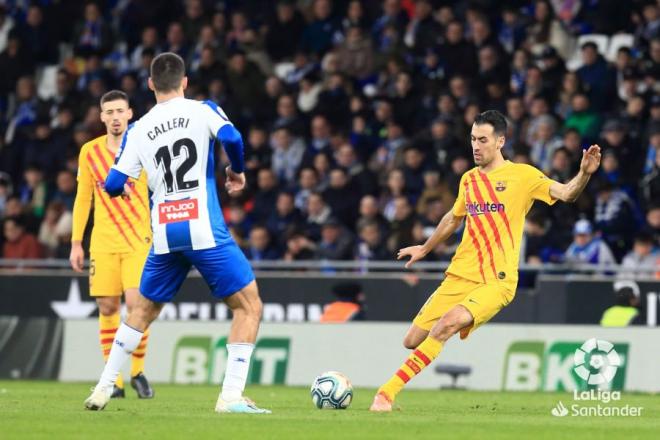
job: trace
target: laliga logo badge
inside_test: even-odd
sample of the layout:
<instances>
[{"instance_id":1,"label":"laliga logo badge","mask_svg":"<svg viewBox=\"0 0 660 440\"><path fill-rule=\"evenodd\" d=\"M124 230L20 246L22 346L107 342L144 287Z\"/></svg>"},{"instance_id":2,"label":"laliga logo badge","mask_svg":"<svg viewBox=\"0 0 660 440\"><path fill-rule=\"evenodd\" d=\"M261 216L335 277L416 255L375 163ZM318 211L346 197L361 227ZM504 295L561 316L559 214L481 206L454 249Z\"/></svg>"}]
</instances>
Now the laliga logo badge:
<instances>
[{"instance_id":1,"label":"laliga logo badge","mask_svg":"<svg viewBox=\"0 0 660 440\"><path fill-rule=\"evenodd\" d=\"M590 385L598 385L610 382L614 377L621 362L620 357L610 342L603 340L598 340L594 338L588 340L579 348L574 352L574 361L575 365L574 370L576 374Z\"/></svg>"},{"instance_id":2,"label":"laliga logo badge","mask_svg":"<svg viewBox=\"0 0 660 440\"><path fill-rule=\"evenodd\" d=\"M506 182L502 181L499 181L497 182L495 187L496 191L501 192L505 190L506 190Z\"/></svg>"}]
</instances>

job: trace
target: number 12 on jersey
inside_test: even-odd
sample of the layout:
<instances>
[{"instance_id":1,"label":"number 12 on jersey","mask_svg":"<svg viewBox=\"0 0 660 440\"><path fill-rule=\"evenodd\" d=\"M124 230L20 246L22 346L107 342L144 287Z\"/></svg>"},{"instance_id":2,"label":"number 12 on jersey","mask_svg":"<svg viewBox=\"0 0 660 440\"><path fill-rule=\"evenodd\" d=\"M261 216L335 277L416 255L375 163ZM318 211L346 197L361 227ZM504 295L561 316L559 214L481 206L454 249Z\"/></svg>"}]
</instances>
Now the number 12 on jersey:
<instances>
[{"instance_id":1,"label":"number 12 on jersey","mask_svg":"<svg viewBox=\"0 0 660 440\"><path fill-rule=\"evenodd\" d=\"M162 164L164 171L164 182L166 189L166 194L169 195L175 193L189 191L195 189L199 186L198 180L185 180L186 173L194 166L197 161L197 152L195 144L190 138L183 138L176 141L172 146L172 155L170 155L169 146L161 146L156 152L154 160L158 169ZM172 169L172 161L184 155L185 152L184 160L174 169Z\"/></svg>"}]
</instances>

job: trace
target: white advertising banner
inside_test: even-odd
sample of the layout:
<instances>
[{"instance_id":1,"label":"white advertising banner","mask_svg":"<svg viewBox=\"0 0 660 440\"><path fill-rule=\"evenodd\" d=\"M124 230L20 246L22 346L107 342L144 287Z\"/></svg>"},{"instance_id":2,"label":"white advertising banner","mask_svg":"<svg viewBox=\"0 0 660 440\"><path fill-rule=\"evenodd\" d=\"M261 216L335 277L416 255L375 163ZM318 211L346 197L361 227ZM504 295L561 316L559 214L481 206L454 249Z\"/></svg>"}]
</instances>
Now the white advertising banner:
<instances>
[{"instance_id":1,"label":"white advertising banner","mask_svg":"<svg viewBox=\"0 0 660 440\"><path fill-rule=\"evenodd\" d=\"M457 385L475 390L562 391L586 389L588 383L604 388L632 391L660 392L660 328L633 328L613 329L594 326L488 324L463 341L453 337L434 364L410 383L411 388L435 388L452 385L452 378L447 374L435 372L437 367L469 367L469 373L458 376ZM409 353L401 344L408 325L403 323L363 323L335 324L302 323L298 324L263 324L256 345L249 378L251 383L300 385L309 386L316 375L329 369L344 372L356 386L377 387L393 374ZM145 372L151 381L179 383L220 383L224 371L229 324L201 322L163 322L153 324L149 341ZM98 329L96 320L66 321L60 373L60 379L67 381L96 381L102 368L102 359L98 342Z\"/></svg>"}]
</instances>

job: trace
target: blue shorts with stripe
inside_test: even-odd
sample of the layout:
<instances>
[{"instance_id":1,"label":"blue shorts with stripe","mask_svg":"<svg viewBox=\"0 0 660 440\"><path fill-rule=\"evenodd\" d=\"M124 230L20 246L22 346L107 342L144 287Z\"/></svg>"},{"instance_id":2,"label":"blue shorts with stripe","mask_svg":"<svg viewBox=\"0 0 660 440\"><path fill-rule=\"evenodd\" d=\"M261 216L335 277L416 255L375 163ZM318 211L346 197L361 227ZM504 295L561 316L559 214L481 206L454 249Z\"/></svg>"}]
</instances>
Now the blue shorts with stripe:
<instances>
[{"instance_id":1,"label":"blue shorts with stripe","mask_svg":"<svg viewBox=\"0 0 660 440\"><path fill-rule=\"evenodd\" d=\"M198 270L210 288L213 296L223 298L232 295L243 288L255 279L253 272L244 254L234 242L229 242L212 248L196 250L177 251L165 254L154 254L153 247L147 258L141 278L140 289L141 294L152 301L160 303L172 301L193 265Z\"/></svg>"}]
</instances>

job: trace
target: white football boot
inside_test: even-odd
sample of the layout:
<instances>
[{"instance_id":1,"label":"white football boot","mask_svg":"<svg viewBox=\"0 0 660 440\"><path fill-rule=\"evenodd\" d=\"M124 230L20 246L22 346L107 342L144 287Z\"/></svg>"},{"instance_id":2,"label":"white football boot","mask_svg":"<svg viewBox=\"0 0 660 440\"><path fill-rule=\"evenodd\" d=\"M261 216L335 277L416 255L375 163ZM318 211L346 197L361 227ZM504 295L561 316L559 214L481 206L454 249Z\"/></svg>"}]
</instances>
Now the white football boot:
<instances>
[{"instance_id":1,"label":"white football boot","mask_svg":"<svg viewBox=\"0 0 660 440\"><path fill-rule=\"evenodd\" d=\"M214 410L219 413L235 413L258 414L271 414L271 410L264 409L257 407L253 401L245 397L230 401L226 401L219 396Z\"/></svg>"},{"instance_id":2,"label":"white football boot","mask_svg":"<svg viewBox=\"0 0 660 440\"><path fill-rule=\"evenodd\" d=\"M98 385L93 388L92 393L84 402L85 408L89 410L103 410L110 400L112 395L113 390L113 386L106 387L102 387Z\"/></svg>"}]
</instances>

